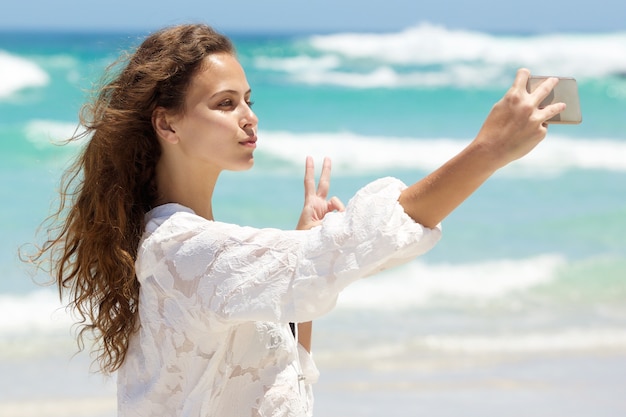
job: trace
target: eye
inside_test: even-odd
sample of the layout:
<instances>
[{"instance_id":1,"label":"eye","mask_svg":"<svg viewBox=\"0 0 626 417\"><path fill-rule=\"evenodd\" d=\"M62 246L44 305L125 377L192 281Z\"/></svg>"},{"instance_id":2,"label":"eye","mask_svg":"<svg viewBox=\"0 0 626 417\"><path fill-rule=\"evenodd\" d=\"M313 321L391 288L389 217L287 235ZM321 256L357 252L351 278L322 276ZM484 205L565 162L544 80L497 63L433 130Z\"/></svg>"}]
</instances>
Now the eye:
<instances>
[{"instance_id":1,"label":"eye","mask_svg":"<svg viewBox=\"0 0 626 417\"><path fill-rule=\"evenodd\" d=\"M246 100L246 102L248 106L248 107L252 107L254 105L254 101L250 100Z\"/></svg>"},{"instance_id":2,"label":"eye","mask_svg":"<svg viewBox=\"0 0 626 417\"><path fill-rule=\"evenodd\" d=\"M233 101L230 99L226 99L220 102L219 102L218 106L222 108L226 108L234 106L233 105Z\"/></svg>"}]
</instances>

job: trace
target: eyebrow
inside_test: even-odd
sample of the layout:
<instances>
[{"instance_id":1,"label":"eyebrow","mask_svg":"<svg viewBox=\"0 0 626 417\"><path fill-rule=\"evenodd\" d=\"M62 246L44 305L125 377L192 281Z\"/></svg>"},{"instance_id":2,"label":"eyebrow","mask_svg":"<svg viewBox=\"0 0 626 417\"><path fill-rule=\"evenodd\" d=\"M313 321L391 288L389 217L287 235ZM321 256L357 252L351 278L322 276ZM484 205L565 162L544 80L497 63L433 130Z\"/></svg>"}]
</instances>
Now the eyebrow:
<instances>
[{"instance_id":1,"label":"eyebrow","mask_svg":"<svg viewBox=\"0 0 626 417\"><path fill-rule=\"evenodd\" d=\"M240 93L236 90L229 89L227 90L222 90L217 92L210 97L212 99L217 96L223 94L238 94ZM251 94L252 89L248 89L244 94L244 96L247 95Z\"/></svg>"}]
</instances>

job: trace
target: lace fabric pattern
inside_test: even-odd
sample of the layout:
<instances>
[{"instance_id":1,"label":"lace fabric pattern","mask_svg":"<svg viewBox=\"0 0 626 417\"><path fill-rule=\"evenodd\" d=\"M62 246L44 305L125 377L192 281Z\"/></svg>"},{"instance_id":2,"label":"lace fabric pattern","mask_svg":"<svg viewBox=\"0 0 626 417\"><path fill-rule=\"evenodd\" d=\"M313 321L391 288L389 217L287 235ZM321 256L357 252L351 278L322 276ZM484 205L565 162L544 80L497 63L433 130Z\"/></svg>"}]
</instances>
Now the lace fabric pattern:
<instances>
[{"instance_id":1,"label":"lace fabric pattern","mask_svg":"<svg viewBox=\"0 0 626 417\"><path fill-rule=\"evenodd\" d=\"M367 185L350 200L344 213L327 213L321 225L306 231L287 231L275 229L259 229L206 220L194 214L189 208L176 204L161 205L146 215L146 231L140 243L136 265L137 277L140 283L139 314L140 328L132 338L125 362L118 372L118 416L253 417L299 417L312 415L313 398L311 385L317 380L318 372L311 357L295 340L288 322L304 322L320 317L334 307L339 293L354 281L410 260L430 250L441 237L441 228L428 229L416 223L404 212L397 199L405 185L395 178L383 178Z\"/></svg>"}]
</instances>

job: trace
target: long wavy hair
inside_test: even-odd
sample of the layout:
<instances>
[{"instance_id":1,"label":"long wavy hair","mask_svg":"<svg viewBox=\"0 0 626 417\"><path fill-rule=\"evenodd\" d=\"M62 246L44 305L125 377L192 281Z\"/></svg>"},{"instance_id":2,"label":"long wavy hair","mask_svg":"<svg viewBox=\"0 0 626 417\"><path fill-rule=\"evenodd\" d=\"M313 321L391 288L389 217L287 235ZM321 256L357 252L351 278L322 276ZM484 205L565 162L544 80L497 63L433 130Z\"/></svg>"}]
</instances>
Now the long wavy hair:
<instances>
[{"instance_id":1,"label":"long wavy hair","mask_svg":"<svg viewBox=\"0 0 626 417\"><path fill-rule=\"evenodd\" d=\"M67 141L87 140L84 149L61 179L59 206L42 225L47 231L46 242L25 258L50 274L52 283L57 284L61 300L67 295L67 308L77 313L78 324L77 341L79 350L84 349L86 332L92 334L95 343L93 349L101 372L110 373L119 368L124 361L132 333L137 330L138 320L139 284L135 274L135 262L139 242L145 226L144 216L156 203L158 194L155 173L161 150L151 121L154 108L161 107L176 112L184 112L184 98L192 77L202 68L206 57L215 53L236 53L229 39L203 24L188 24L166 28L149 35L132 54L125 54L105 71L105 75L93 97L81 110L79 117L83 129Z\"/></svg>"}]
</instances>

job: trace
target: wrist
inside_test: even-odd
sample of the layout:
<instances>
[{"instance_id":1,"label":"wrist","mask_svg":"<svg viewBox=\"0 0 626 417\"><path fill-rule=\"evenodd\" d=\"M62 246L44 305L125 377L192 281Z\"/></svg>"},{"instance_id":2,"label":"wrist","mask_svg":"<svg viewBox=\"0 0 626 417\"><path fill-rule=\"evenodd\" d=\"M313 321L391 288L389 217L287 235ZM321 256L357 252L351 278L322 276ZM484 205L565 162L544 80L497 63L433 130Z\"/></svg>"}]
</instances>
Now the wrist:
<instances>
[{"instance_id":1,"label":"wrist","mask_svg":"<svg viewBox=\"0 0 626 417\"><path fill-rule=\"evenodd\" d=\"M491 175L496 171L505 166L512 161L507 156L507 154L498 140L488 140L479 136L468 145L464 151L470 158L479 163L482 168Z\"/></svg>"}]
</instances>

